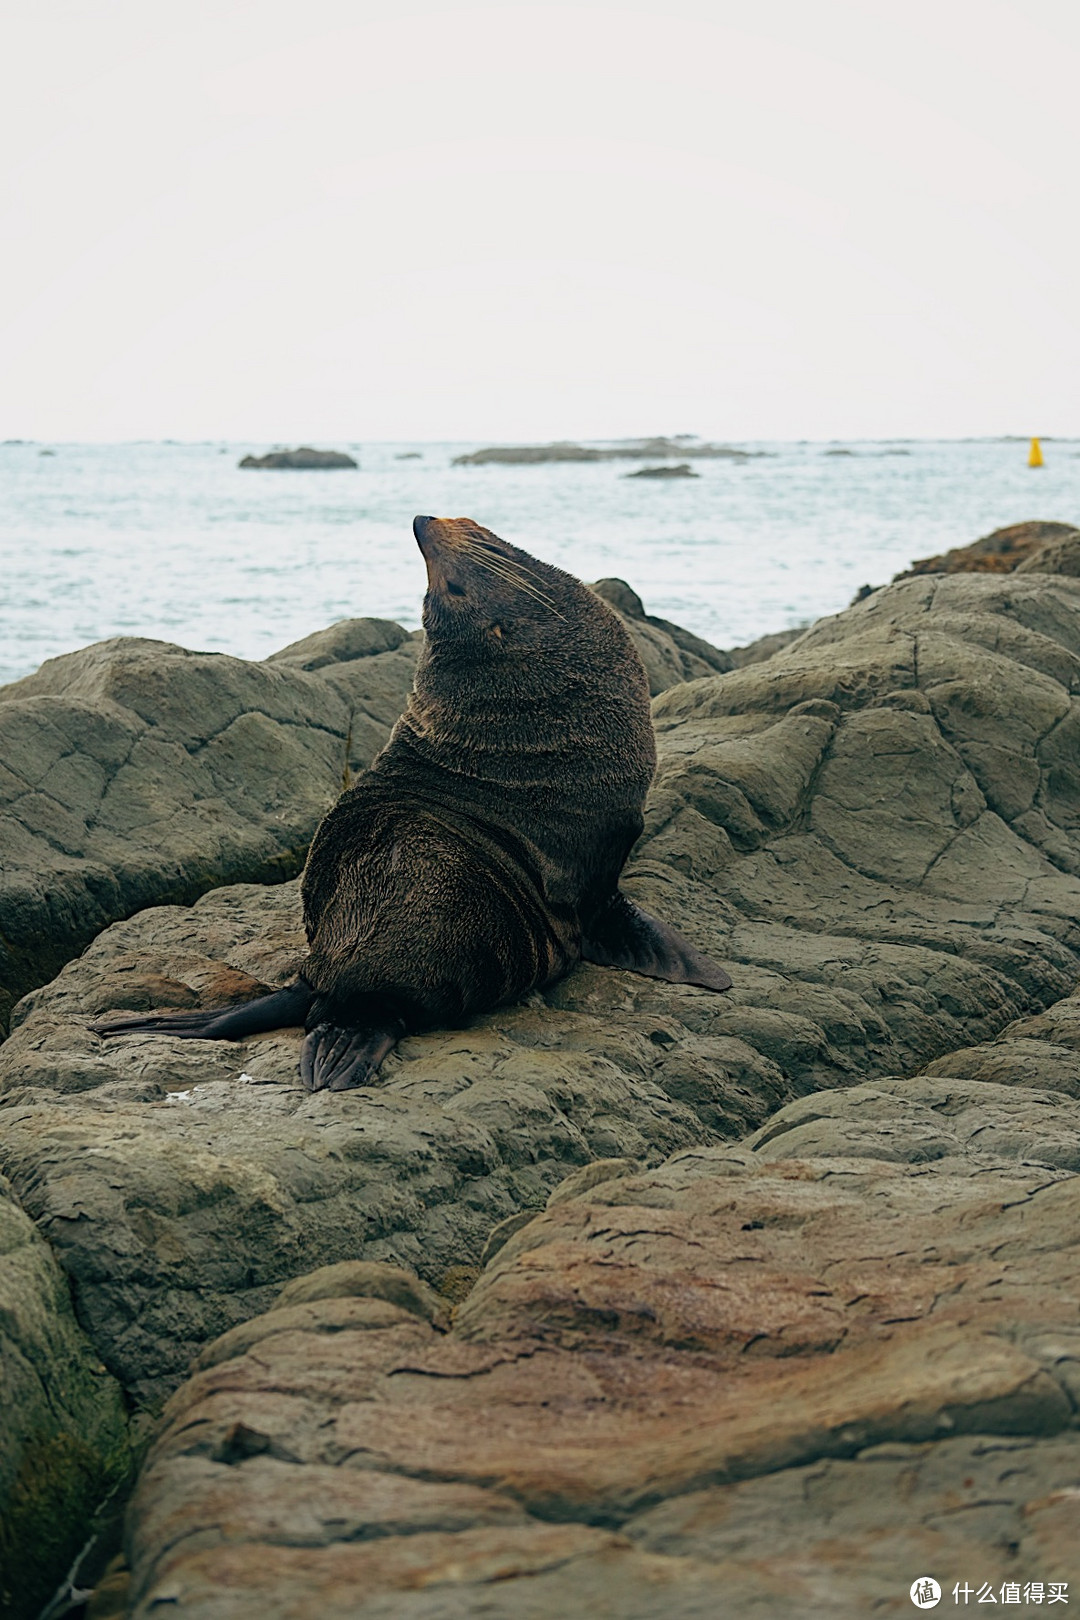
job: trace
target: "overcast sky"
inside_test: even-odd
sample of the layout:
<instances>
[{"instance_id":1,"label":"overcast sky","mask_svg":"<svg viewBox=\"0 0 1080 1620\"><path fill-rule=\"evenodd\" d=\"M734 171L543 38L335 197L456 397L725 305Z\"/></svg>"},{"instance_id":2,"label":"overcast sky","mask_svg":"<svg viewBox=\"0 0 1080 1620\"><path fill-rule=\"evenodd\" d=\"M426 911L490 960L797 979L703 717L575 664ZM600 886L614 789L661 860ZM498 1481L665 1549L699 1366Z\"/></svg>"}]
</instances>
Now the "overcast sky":
<instances>
[{"instance_id":1,"label":"overcast sky","mask_svg":"<svg viewBox=\"0 0 1080 1620\"><path fill-rule=\"evenodd\" d=\"M438 438L497 440L691 431L728 438L1080 433L1079 5L1073 0L729 0L465 6L429 0L258 0L5 0L0 68L0 437L303 440Z\"/></svg>"}]
</instances>

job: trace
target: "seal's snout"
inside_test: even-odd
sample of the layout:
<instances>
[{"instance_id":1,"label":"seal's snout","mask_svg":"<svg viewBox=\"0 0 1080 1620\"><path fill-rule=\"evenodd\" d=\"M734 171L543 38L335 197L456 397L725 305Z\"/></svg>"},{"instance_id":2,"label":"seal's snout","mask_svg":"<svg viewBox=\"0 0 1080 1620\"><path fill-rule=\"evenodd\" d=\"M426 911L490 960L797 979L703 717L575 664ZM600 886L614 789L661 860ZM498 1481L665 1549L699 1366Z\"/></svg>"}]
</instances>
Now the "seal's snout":
<instances>
[{"instance_id":1,"label":"seal's snout","mask_svg":"<svg viewBox=\"0 0 1080 1620\"><path fill-rule=\"evenodd\" d=\"M430 561L433 556L443 557L466 550L471 536L476 527L469 519L438 517L418 515L413 520L413 531L419 546L426 559Z\"/></svg>"}]
</instances>

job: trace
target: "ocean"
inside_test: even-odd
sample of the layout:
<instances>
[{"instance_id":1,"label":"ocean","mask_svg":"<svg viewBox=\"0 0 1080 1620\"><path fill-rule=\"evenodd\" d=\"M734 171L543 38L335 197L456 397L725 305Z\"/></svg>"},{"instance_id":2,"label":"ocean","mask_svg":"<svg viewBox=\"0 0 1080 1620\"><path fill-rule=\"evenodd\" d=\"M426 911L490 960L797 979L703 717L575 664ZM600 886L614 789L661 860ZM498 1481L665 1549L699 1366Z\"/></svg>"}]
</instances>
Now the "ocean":
<instances>
[{"instance_id":1,"label":"ocean","mask_svg":"<svg viewBox=\"0 0 1080 1620\"><path fill-rule=\"evenodd\" d=\"M696 479L628 480L637 462L453 466L453 458L476 444L325 444L354 454L359 471L256 471L237 468L243 454L265 452L267 445L220 443L40 444L15 441L0 445L0 684L25 675L47 658L114 635L144 636L255 659L345 616L376 616L418 625L424 586L424 568L410 531L413 514L468 515L527 550L588 580L617 575L636 588L649 612L676 621L724 648L840 610L863 584L883 584L913 559L967 543L997 527L1032 517L1080 523L1080 441L1044 441L1045 467L1028 469L1026 440L742 444L751 460L695 460Z\"/></svg>"}]
</instances>

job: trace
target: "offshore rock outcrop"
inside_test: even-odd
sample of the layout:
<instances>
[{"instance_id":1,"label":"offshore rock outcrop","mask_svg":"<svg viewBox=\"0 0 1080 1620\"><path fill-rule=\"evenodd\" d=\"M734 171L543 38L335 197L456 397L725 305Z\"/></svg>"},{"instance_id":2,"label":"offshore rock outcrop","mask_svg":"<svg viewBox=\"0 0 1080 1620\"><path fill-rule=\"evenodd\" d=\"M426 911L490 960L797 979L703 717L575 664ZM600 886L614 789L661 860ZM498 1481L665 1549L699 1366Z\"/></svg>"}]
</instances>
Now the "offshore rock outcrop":
<instances>
[{"instance_id":1,"label":"offshore rock outcrop","mask_svg":"<svg viewBox=\"0 0 1080 1620\"><path fill-rule=\"evenodd\" d=\"M695 436L685 435L673 439L662 437L584 445L568 441L558 441L540 445L495 446L460 455L453 459L453 466L486 465L522 465L567 462L607 462L624 460L699 459L719 459L740 462L755 458L763 453L697 440Z\"/></svg>"},{"instance_id":2,"label":"offshore rock outcrop","mask_svg":"<svg viewBox=\"0 0 1080 1620\"><path fill-rule=\"evenodd\" d=\"M243 469L295 470L317 470L356 469L359 464L351 455L343 452L319 450L305 445L296 449L271 452L259 457L247 454L237 465Z\"/></svg>"}]
</instances>

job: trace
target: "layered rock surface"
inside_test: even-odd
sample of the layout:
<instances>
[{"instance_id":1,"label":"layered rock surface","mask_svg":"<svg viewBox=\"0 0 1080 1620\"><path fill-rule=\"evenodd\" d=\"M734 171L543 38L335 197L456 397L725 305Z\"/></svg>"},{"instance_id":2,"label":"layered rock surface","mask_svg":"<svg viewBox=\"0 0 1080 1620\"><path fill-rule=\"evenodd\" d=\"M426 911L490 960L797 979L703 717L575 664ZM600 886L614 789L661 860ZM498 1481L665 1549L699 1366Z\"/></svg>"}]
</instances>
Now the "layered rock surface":
<instances>
[{"instance_id":1,"label":"layered rock surface","mask_svg":"<svg viewBox=\"0 0 1080 1620\"><path fill-rule=\"evenodd\" d=\"M20 1007L0 1059L0 1165L71 1279L78 1317L106 1365L137 1400L157 1402L215 1335L232 1332L221 1361L185 1390L143 1488L133 1551L140 1614L178 1582L191 1615L303 1614L313 1580L327 1615L365 1591L371 1614L652 1613L677 1590L682 1614L714 1613L719 1579L749 1614L813 1607L855 1559L886 1572L857 1598L891 1603L899 1569L945 1560L1050 1579L1072 1443L1077 1125L1074 990L1080 961L1080 582L1034 573L908 580L815 627L765 662L672 687L655 701L661 763L627 888L729 966L736 988L725 996L586 967L532 1003L404 1044L373 1088L311 1098L295 1079L299 1032L283 1031L236 1046L145 1037L101 1043L84 1026L107 1009L209 1004L285 980L301 946L295 885L231 888L119 922ZM494 1258L449 1335L396 1300L322 1319L243 1337L291 1277L345 1260L403 1264L453 1298L466 1289L486 1249ZM558 1200L541 1220L526 1220L574 1167L613 1157L655 1167ZM1003 1480L995 1512L954 1513L956 1480L975 1476L977 1456ZM837 1515L850 1513L887 1558L837 1550ZM911 1492L904 1522L869 1509L871 1479ZM309 1516L271 1534L286 1497Z\"/></svg>"},{"instance_id":2,"label":"layered rock surface","mask_svg":"<svg viewBox=\"0 0 1080 1620\"><path fill-rule=\"evenodd\" d=\"M539 1203L566 1171L593 1158L623 1156L655 1162L686 1145L741 1138L797 1096L908 1074L948 1052L981 1044L1072 990L1080 961L1080 849L1077 756L1080 584L1032 575L1008 581L970 577L906 582L815 628L768 662L672 688L655 703L662 762L627 887L732 969L736 988L723 996L588 966L531 1003L495 1013L466 1030L410 1039L386 1064L379 1084L335 1099L303 1093L295 1076L300 1031L284 1031L236 1045L145 1036L101 1042L85 1025L105 1010L216 1004L287 980L302 946L295 886L220 889L190 908L155 908L106 931L50 985L25 999L0 1057L1 1165L73 1280L78 1312L108 1366L139 1399L157 1400L205 1340L265 1307L284 1280L321 1263L359 1257L408 1264L437 1287L457 1268L476 1265L491 1226Z\"/></svg>"},{"instance_id":3,"label":"layered rock surface","mask_svg":"<svg viewBox=\"0 0 1080 1620\"><path fill-rule=\"evenodd\" d=\"M131 1612L140 1618L169 1603L194 1620L360 1615L412 1620L451 1616L700 1616L723 1611L754 1615L908 1613L914 1576L992 1584L1071 1579L1079 1469L1080 1105L1045 1092L938 1078L865 1086L789 1106L740 1148L696 1147L636 1175L623 1164L589 1167L558 1189L547 1211L508 1237L447 1331L427 1301L395 1296L375 1267L332 1267L287 1290L271 1311L209 1346L169 1408L130 1514Z\"/></svg>"}]
</instances>

